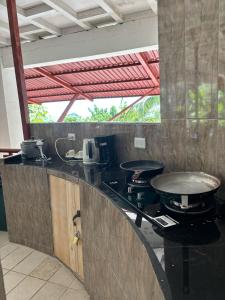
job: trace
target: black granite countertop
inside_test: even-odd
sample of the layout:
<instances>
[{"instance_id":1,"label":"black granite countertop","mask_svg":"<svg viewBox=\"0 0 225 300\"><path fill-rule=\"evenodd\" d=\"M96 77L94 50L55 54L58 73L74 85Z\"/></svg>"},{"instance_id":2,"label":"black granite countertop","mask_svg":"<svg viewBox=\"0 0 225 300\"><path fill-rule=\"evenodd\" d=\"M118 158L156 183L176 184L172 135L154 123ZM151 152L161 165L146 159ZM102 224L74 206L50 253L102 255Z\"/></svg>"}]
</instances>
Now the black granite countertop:
<instances>
[{"instance_id":1,"label":"black granite countertop","mask_svg":"<svg viewBox=\"0 0 225 300\"><path fill-rule=\"evenodd\" d=\"M108 196L108 197L128 218L142 241L145 245L150 257L166 299L181 300L216 300L225 299L225 286L224 282L225 278L225 203L217 202L217 206L215 215L212 219L208 219L197 224L189 222L168 231L164 231L159 229L143 218L138 226L136 220L138 216L137 212L133 209L124 201L109 190L102 181L123 180L125 174L117 167L109 168L91 167L86 167L81 163L77 163L73 165L69 165L57 159L53 159L47 165L32 161L21 162L19 155L10 159L6 159L4 163L9 164L35 165L39 167L47 168L48 173L62 176L67 179L78 178L95 187Z\"/></svg>"}]
</instances>

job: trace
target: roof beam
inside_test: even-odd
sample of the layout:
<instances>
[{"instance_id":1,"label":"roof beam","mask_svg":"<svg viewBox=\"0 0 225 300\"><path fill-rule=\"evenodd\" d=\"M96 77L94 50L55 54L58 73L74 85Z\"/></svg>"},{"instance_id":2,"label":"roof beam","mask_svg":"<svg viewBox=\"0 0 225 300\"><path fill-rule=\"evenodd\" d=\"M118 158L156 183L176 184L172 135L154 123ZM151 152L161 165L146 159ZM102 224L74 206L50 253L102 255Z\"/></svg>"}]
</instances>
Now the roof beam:
<instances>
[{"instance_id":1,"label":"roof beam","mask_svg":"<svg viewBox=\"0 0 225 300\"><path fill-rule=\"evenodd\" d=\"M138 87L136 88L130 88L120 89L116 89L100 90L86 91L85 94L105 93L121 92L134 91L140 91L149 89L151 87ZM51 97L72 95L74 93L72 92L66 92L62 94L53 93L55 94L50 94L34 96L31 97L32 99L39 98ZM151 89L159 88L160 87L155 87ZM75 95L78 96L78 94Z\"/></svg>"},{"instance_id":2,"label":"roof beam","mask_svg":"<svg viewBox=\"0 0 225 300\"><path fill-rule=\"evenodd\" d=\"M45 31L49 32L52 34L60 36L61 34L61 33L60 29L44 20L44 19L39 18L36 18L29 20L29 22L36 26L40 27L41 28ZM27 21L28 20L26 16L25 10L21 8L17 7L17 15L19 19ZM4 8L8 7L6 5L6 1L4 0L0 0L0 6L4 7Z\"/></svg>"},{"instance_id":3,"label":"roof beam","mask_svg":"<svg viewBox=\"0 0 225 300\"><path fill-rule=\"evenodd\" d=\"M78 18L77 14L72 8L62 1L58 0L42 0L43 2L62 14L67 18L74 22L86 30L91 29L93 26L88 23L78 19Z\"/></svg>"},{"instance_id":4,"label":"roof beam","mask_svg":"<svg viewBox=\"0 0 225 300\"><path fill-rule=\"evenodd\" d=\"M0 20L0 31L2 31L6 33L10 34L10 31L8 23L4 22L5 21ZM25 39L29 40L32 38L29 38L20 33L20 36ZM9 43L11 42L7 43L7 44L11 44Z\"/></svg>"},{"instance_id":5,"label":"roof beam","mask_svg":"<svg viewBox=\"0 0 225 300\"><path fill-rule=\"evenodd\" d=\"M34 25L30 24L31 25L25 25L20 27L20 35L23 34L21 35L29 34L33 34L43 32L43 29L40 28Z\"/></svg>"},{"instance_id":6,"label":"roof beam","mask_svg":"<svg viewBox=\"0 0 225 300\"><path fill-rule=\"evenodd\" d=\"M117 80L97 82L93 83L94 82L89 83L85 83L74 85L74 86L78 87L93 86L118 84L129 83L137 83L144 82L146 83L150 81L150 80L149 76L148 78L131 79L121 80ZM57 87L53 86L51 87L39 88L35 88L27 89L27 92L43 91L53 89L59 89L62 87Z\"/></svg>"},{"instance_id":7,"label":"roof beam","mask_svg":"<svg viewBox=\"0 0 225 300\"><path fill-rule=\"evenodd\" d=\"M45 77L46 77L51 80L51 81L60 85L66 89L70 91L71 91L77 95L77 94L82 96L87 99L91 101L94 100L91 97L86 95L87 94L82 92L82 91L75 87L72 87L69 83L64 80L61 79L57 77L52 75L49 71L44 68L36 68L36 71Z\"/></svg>"},{"instance_id":8,"label":"roof beam","mask_svg":"<svg viewBox=\"0 0 225 300\"><path fill-rule=\"evenodd\" d=\"M41 103L37 102L37 100L30 98L27 100L28 104L35 104L39 105Z\"/></svg>"},{"instance_id":9,"label":"roof beam","mask_svg":"<svg viewBox=\"0 0 225 300\"><path fill-rule=\"evenodd\" d=\"M69 74L78 74L87 73L89 74L93 72L104 71L109 70L122 69L126 68L137 67L143 65L139 62L134 62L130 63L122 65L106 66L93 68L91 69L87 69L74 71L70 70L67 71L67 70L63 72L52 74L53 76ZM147 62L148 64L149 65L157 63L159 63L159 59L155 59L157 60ZM40 76L38 75L36 76L30 76L32 77L26 76L26 79L31 79L40 78Z\"/></svg>"},{"instance_id":10,"label":"roof beam","mask_svg":"<svg viewBox=\"0 0 225 300\"><path fill-rule=\"evenodd\" d=\"M58 119L57 122L63 122L64 120L64 119L73 105L76 100L76 99L73 98L68 104L61 115Z\"/></svg>"},{"instance_id":11,"label":"roof beam","mask_svg":"<svg viewBox=\"0 0 225 300\"><path fill-rule=\"evenodd\" d=\"M110 0L95 0L95 2L107 12L113 19L119 23L123 23L123 18L119 12L117 10L109 1Z\"/></svg>"},{"instance_id":12,"label":"roof beam","mask_svg":"<svg viewBox=\"0 0 225 300\"><path fill-rule=\"evenodd\" d=\"M69 95L70 97L69 97L65 99L60 98L60 97L57 99L53 99L46 97L46 99L37 99L37 104L47 103L52 102L60 102L69 101L71 100L71 96L71 95ZM150 95L148 96L152 96L159 95L159 93L154 91L156 89L152 90ZM99 99L106 98L105 95L103 98L101 94L100 95L100 96L95 95L95 99ZM121 97L121 95L120 94L113 96L114 97L110 96L110 99L115 98ZM140 97L140 94L131 94L133 95L128 97ZM85 101L85 99L76 99L80 101Z\"/></svg>"},{"instance_id":13,"label":"roof beam","mask_svg":"<svg viewBox=\"0 0 225 300\"><path fill-rule=\"evenodd\" d=\"M157 2L157 0L147 0L153 12L157 15L158 11Z\"/></svg>"},{"instance_id":14,"label":"roof beam","mask_svg":"<svg viewBox=\"0 0 225 300\"><path fill-rule=\"evenodd\" d=\"M148 63L143 53L137 53L136 55L138 59L142 65L144 69L151 79L154 85L155 86L159 86L159 81L155 76L151 69L151 68L148 64Z\"/></svg>"},{"instance_id":15,"label":"roof beam","mask_svg":"<svg viewBox=\"0 0 225 300\"><path fill-rule=\"evenodd\" d=\"M41 18L37 18L35 19L29 20L29 22L30 22L34 25L43 29L43 30L48 32L54 35L56 35L60 36L61 34L61 30L57 27Z\"/></svg>"},{"instance_id":16,"label":"roof beam","mask_svg":"<svg viewBox=\"0 0 225 300\"><path fill-rule=\"evenodd\" d=\"M139 102L145 97L147 96L145 95L142 96L132 103L119 112L107 121L112 121L114 120L124 113L132 107Z\"/></svg>"}]
</instances>

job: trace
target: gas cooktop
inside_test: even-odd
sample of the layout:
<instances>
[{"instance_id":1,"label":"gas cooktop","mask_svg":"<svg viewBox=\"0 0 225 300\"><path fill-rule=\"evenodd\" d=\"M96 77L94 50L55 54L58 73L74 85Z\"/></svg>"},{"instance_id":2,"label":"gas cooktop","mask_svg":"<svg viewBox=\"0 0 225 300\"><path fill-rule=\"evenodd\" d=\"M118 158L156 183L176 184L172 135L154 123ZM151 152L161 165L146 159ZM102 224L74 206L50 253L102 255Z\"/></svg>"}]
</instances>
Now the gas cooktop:
<instances>
[{"instance_id":1,"label":"gas cooktop","mask_svg":"<svg viewBox=\"0 0 225 300\"><path fill-rule=\"evenodd\" d=\"M174 199L167 199L163 198L158 194L155 191L150 185L134 185L127 180L127 178L119 178L121 179L104 182L104 185L113 193L123 201L138 214L135 222L137 226L141 227L142 218L144 218L155 225L161 228L166 229L181 225L186 226L184 225L201 224L207 222L212 222L216 217L216 201L214 198L208 199L205 202L201 200L201 206L195 206L187 211L181 209Z\"/></svg>"}]
</instances>

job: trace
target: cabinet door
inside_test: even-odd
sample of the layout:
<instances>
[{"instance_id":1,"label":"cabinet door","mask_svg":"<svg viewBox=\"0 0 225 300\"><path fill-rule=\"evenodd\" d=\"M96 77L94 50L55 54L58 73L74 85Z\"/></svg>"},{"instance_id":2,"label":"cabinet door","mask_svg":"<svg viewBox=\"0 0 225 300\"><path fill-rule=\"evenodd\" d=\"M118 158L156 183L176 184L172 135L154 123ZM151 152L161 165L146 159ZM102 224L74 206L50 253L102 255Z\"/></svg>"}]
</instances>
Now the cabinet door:
<instances>
[{"instance_id":1,"label":"cabinet door","mask_svg":"<svg viewBox=\"0 0 225 300\"><path fill-rule=\"evenodd\" d=\"M74 226L73 219L74 215L76 215L80 210L80 192L79 185L78 183L74 183L67 181L66 185L67 195L67 201L68 223L68 230L70 238L70 268L79 275L82 280L83 278L83 265L82 242L81 223L81 219L80 217L76 218ZM79 235L79 239L76 241L75 237L76 235L77 234Z\"/></svg>"},{"instance_id":2,"label":"cabinet door","mask_svg":"<svg viewBox=\"0 0 225 300\"><path fill-rule=\"evenodd\" d=\"M10 241L24 245L51 255L53 254L52 228L50 199L47 170L45 168L19 165L5 165L1 172L2 179L7 222L9 237Z\"/></svg>"},{"instance_id":3,"label":"cabinet door","mask_svg":"<svg viewBox=\"0 0 225 300\"><path fill-rule=\"evenodd\" d=\"M53 233L54 249L54 253L56 257L57 257L69 267L83 279L83 264L82 245L81 222L81 217L76 218L76 225L74 225L73 220L74 215L80 210L80 195L79 184L62 179L51 175L49 181L50 181L51 203L52 211ZM80 237L76 242L75 236L78 231Z\"/></svg>"},{"instance_id":4,"label":"cabinet door","mask_svg":"<svg viewBox=\"0 0 225 300\"><path fill-rule=\"evenodd\" d=\"M49 179L50 186L51 202L52 216L53 232L54 252L55 256L59 258L62 262L69 266L70 264L69 236L68 229L67 203L66 180L54 176L50 176Z\"/></svg>"}]
</instances>

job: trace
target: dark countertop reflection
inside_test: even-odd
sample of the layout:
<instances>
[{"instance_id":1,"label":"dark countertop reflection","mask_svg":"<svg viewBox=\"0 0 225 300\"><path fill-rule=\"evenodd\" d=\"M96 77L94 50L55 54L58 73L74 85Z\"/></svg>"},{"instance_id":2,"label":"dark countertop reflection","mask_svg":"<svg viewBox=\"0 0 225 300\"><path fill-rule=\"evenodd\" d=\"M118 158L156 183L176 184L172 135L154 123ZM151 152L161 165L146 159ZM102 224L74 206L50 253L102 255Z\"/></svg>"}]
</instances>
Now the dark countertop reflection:
<instances>
[{"instance_id":1,"label":"dark countertop reflection","mask_svg":"<svg viewBox=\"0 0 225 300\"><path fill-rule=\"evenodd\" d=\"M125 173L117 167L103 168L95 166L89 167L78 162L72 165L68 165L57 159L54 159L46 164L30 161L21 162L21 158L18 156L11 159L6 159L4 164L15 164L30 165L40 167L47 168L48 173L62 176L66 179L79 178L94 186L107 195L114 204L125 213L142 241L145 245L150 257L158 279L163 290L166 299L183 300L225 300L225 203L216 200L217 205L212 217L197 223L193 222L184 222L182 225L166 231L161 230L142 217L132 208L125 202L106 187L103 182L118 181L121 186L125 186ZM154 216L154 212L158 209L157 203L152 203L148 206L149 214Z\"/></svg>"}]
</instances>

